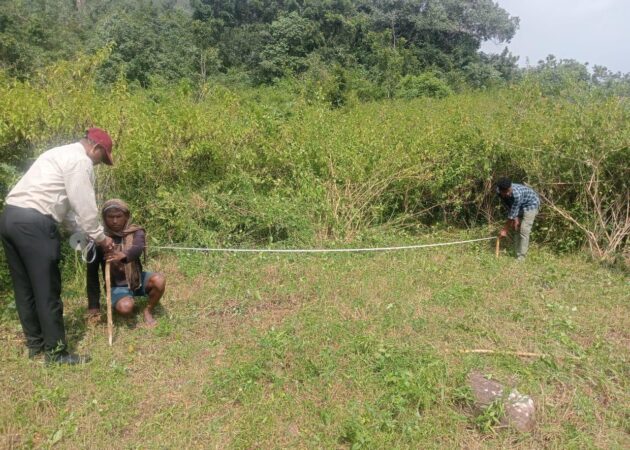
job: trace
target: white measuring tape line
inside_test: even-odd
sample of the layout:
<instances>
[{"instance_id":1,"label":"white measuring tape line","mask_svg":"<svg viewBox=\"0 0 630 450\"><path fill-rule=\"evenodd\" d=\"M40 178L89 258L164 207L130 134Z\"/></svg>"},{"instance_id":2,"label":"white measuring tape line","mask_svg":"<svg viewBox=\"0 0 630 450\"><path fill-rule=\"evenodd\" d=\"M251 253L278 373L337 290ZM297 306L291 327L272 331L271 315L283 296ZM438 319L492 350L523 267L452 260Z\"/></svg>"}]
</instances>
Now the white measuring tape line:
<instances>
[{"instance_id":1,"label":"white measuring tape line","mask_svg":"<svg viewBox=\"0 0 630 450\"><path fill-rule=\"evenodd\" d=\"M81 254L83 261L89 264L91 264L96 258L96 250L94 241L89 240L85 248L81 249Z\"/></svg>"},{"instance_id":2,"label":"white measuring tape line","mask_svg":"<svg viewBox=\"0 0 630 450\"><path fill-rule=\"evenodd\" d=\"M84 262L91 263L95 260L96 256L96 250L94 241L88 238L87 235L81 232L77 232L71 235L68 242L71 248L81 253L81 256Z\"/></svg>"},{"instance_id":3,"label":"white measuring tape line","mask_svg":"<svg viewBox=\"0 0 630 450\"><path fill-rule=\"evenodd\" d=\"M171 250L175 250L199 252L221 252L244 253L338 253L361 252L368 252L391 251L413 249L435 247L448 246L496 239L496 236L476 239L429 244L423 244L404 246L386 247L364 248L320 249L250 249L228 248L205 248L187 247L165 246L151 246L151 249Z\"/></svg>"}]
</instances>

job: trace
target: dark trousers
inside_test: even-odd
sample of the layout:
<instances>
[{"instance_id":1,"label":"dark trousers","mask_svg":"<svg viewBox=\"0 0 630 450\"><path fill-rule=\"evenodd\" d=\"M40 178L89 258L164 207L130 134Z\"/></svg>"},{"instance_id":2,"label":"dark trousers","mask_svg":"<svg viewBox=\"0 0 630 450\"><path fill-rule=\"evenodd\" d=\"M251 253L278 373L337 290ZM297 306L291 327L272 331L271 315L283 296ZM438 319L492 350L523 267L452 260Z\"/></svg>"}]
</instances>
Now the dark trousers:
<instances>
[{"instance_id":1,"label":"dark trousers","mask_svg":"<svg viewBox=\"0 0 630 450\"><path fill-rule=\"evenodd\" d=\"M28 348L41 349L50 352L64 351L66 346L65 332L63 320L63 305L60 297L61 291L61 277L59 268L60 256L60 240L57 221L32 209L6 205L0 219L0 234L13 283L17 310L26 339Z\"/></svg>"}]
</instances>

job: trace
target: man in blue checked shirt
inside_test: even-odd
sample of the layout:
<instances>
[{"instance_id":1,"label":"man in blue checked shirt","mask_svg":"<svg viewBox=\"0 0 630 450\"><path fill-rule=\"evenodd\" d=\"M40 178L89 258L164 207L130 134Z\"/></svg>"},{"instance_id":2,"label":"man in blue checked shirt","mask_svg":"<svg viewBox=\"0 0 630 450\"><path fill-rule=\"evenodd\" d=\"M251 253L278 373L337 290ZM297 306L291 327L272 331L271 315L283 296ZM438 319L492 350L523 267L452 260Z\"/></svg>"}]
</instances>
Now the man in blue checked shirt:
<instances>
[{"instance_id":1,"label":"man in blue checked shirt","mask_svg":"<svg viewBox=\"0 0 630 450\"><path fill-rule=\"evenodd\" d=\"M512 182L507 178L502 178L496 183L497 193L508 210L508 217L504 227L500 232L499 237L502 238L506 237L510 229L515 230L515 248L517 260L523 261L528 251L530 234L535 218L538 213L540 206L540 202L538 194L532 189L526 186Z\"/></svg>"}]
</instances>

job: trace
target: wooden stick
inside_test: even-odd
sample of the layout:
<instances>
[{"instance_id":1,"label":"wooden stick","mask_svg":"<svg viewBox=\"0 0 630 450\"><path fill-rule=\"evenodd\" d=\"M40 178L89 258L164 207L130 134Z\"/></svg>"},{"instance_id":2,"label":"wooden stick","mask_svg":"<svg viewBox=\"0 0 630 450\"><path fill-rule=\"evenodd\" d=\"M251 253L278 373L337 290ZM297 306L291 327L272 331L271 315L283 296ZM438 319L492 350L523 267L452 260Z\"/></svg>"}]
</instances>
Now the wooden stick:
<instances>
[{"instance_id":1,"label":"wooden stick","mask_svg":"<svg viewBox=\"0 0 630 450\"><path fill-rule=\"evenodd\" d=\"M497 237L496 241L495 250L495 257L498 258L499 258L500 246L500 237Z\"/></svg>"},{"instance_id":2,"label":"wooden stick","mask_svg":"<svg viewBox=\"0 0 630 450\"><path fill-rule=\"evenodd\" d=\"M112 346L113 344L113 323L112 310L111 287L110 262L106 260L105 271L106 297L107 299L107 319L108 335L109 345Z\"/></svg>"},{"instance_id":3,"label":"wooden stick","mask_svg":"<svg viewBox=\"0 0 630 450\"><path fill-rule=\"evenodd\" d=\"M565 359L578 360L582 359L581 357L572 355L561 355L563 356L555 355L552 356L548 354L528 352L518 351L505 351L501 350L479 349L475 349L453 350L445 349L444 351L448 353L475 354L509 355L523 357L550 358L561 359Z\"/></svg>"},{"instance_id":4,"label":"wooden stick","mask_svg":"<svg viewBox=\"0 0 630 450\"><path fill-rule=\"evenodd\" d=\"M511 355L525 357L548 357L548 355L540 353L525 352L519 351L498 351L486 349L474 349L470 350L461 350L458 352L469 354L469 353L484 354L494 354Z\"/></svg>"}]
</instances>

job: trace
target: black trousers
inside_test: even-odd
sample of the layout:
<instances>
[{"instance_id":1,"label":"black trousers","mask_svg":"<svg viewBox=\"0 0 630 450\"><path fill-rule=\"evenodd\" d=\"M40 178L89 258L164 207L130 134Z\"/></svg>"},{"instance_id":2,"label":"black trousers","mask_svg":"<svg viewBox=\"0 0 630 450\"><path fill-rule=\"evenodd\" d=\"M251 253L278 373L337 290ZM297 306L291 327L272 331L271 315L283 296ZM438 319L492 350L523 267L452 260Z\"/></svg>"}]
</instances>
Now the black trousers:
<instances>
[{"instance_id":1,"label":"black trousers","mask_svg":"<svg viewBox=\"0 0 630 450\"><path fill-rule=\"evenodd\" d=\"M0 219L0 234L13 283L17 310L26 339L28 348L41 349L50 352L64 351L66 347L66 342L63 318L63 304L60 297L61 291L61 276L59 268L60 256L60 239L56 220L33 209L6 205Z\"/></svg>"}]
</instances>

